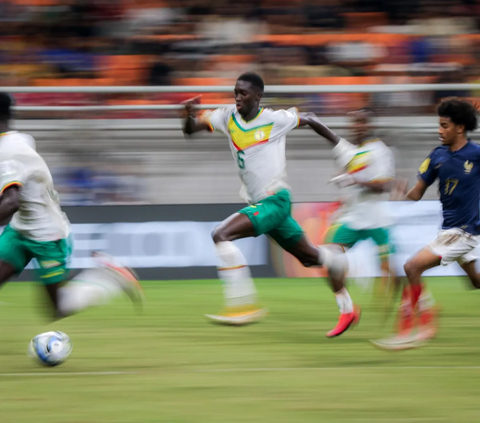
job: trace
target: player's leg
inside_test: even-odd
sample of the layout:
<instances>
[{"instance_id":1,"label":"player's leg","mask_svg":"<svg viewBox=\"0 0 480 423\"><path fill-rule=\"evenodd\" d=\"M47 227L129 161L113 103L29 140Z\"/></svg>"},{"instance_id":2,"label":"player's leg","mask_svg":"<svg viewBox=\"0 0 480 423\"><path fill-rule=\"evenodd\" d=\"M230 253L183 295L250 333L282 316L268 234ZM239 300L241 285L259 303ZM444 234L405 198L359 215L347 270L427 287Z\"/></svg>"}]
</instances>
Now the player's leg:
<instances>
[{"instance_id":1,"label":"player's leg","mask_svg":"<svg viewBox=\"0 0 480 423\"><path fill-rule=\"evenodd\" d=\"M267 234L278 243L281 247L294 256L306 267L318 267L323 266L327 268L329 272L329 280L337 302L340 312L339 322L335 328L327 333L328 338L340 335L350 327L358 322L360 315L360 311L358 307L354 307L352 300L344 284L345 275L347 268L347 261L341 245L334 244L318 247L313 246L306 236L301 228L290 215L280 226Z\"/></svg>"},{"instance_id":2,"label":"player's leg","mask_svg":"<svg viewBox=\"0 0 480 423\"><path fill-rule=\"evenodd\" d=\"M255 322L265 315L265 311L258 306L256 288L247 262L243 254L233 241L242 238L256 236L254 225L248 215L241 211L229 217L216 228L212 235L219 261L218 274L223 283L224 289L224 311L216 315L206 315L211 320L218 323L240 325Z\"/></svg>"},{"instance_id":3,"label":"player's leg","mask_svg":"<svg viewBox=\"0 0 480 423\"><path fill-rule=\"evenodd\" d=\"M430 332L423 332L419 335L412 333L412 329L415 323L415 310L424 289L421 279L421 275L427 270L436 267L441 264L442 259L440 255L432 249L430 244L430 246L421 250L404 265L404 269L407 277L408 283L402 294L402 298L399 310L399 332L393 336L388 338L371 342L379 348L390 350L403 350L420 346L434 334Z\"/></svg>"},{"instance_id":4,"label":"player's leg","mask_svg":"<svg viewBox=\"0 0 480 423\"><path fill-rule=\"evenodd\" d=\"M335 289L335 282L343 288L339 291L334 291L339 307L340 313L338 324L331 331L327 333L327 336L332 337L340 335L351 326L359 322L361 310L359 306L354 306L346 287L345 280L348 267L348 262L345 252L363 238L361 231L354 230L350 228L345 224L340 222L334 222L328 230L325 236L325 246L322 248L336 248L337 260L343 260L345 264L343 266L345 271L341 272L333 271L329 268L329 279L331 284ZM343 307L342 304L342 296L343 298Z\"/></svg>"},{"instance_id":5,"label":"player's leg","mask_svg":"<svg viewBox=\"0 0 480 423\"><path fill-rule=\"evenodd\" d=\"M62 239L57 241L47 242L25 241L25 246L38 262L40 279L44 285L52 306L54 318L63 318L77 313L89 307L102 305L107 303L113 298L125 292L133 300L143 300L143 294L140 286L134 274L129 270L115 263L113 259L106 255L99 255L98 260L99 267L82 271L70 280L64 284L68 272L66 267L71 251L69 240Z\"/></svg>"},{"instance_id":6,"label":"player's leg","mask_svg":"<svg viewBox=\"0 0 480 423\"><path fill-rule=\"evenodd\" d=\"M29 262L31 258L28 253L28 251L25 251L22 244L22 238L20 234L7 225L0 237L0 287L8 281L13 276L22 272Z\"/></svg>"},{"instance_id":7,"label":"player's leg","mask_svg":"<svg viewBox=\"0 0 480 423\"><path fill-rule=\"evenodd\" d=\"M1 287L7 282L17 273L14 266L11 264L7 262L0 260L0 287Z\"/></svg>"},{"instance_id":8,"label":"player's leg","mask_svg":"<svg viewBox=\"0 0 480 423\"><path fill-rule=\"evenodd\" d=\"M363 231L364 235L364 239L372 239L378 247L378 257L380 262L381 276L379 280L375 285L374 292L374 298L380 301L380 306L385 312L385 319L393 304L395 298L395 294L403 287L402 282L396 273L395 268L392 262L392 257L395 252L395 248L391 241L389 228L382 227L381 228L369 229Z\"/></svg>"},{"instance_id":9,"label":"player's leg","mask_svg":"<svg viewBox=\"0 0 480 423\"><path fill-rule=\"evenodd\" d=\"M478 271L478 260L473 258L469 260L465 260L464 262L459 262L460 265L467 275L471 283L471 286L475 289L480 289L480 274Z\"/></svg>"}]
</instances>

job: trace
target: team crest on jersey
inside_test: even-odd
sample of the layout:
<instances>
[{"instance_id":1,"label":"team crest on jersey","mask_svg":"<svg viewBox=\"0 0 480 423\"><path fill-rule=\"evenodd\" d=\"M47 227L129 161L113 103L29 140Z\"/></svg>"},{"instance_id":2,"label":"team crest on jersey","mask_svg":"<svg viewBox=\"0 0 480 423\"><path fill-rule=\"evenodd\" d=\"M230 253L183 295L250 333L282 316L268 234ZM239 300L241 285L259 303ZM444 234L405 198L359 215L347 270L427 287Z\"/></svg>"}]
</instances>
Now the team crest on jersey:
<instances>
[{"instance_id":1,"label":"team crest on jersey","mask_svg":"<svg viewBox=\"0 0 480 423\"><path fill-rule=\"evenodd\" d=\"M254 136L257 141L260 141L264 139L265 137L265 132L262 130L258 130L256 131Z\"/></svg>"},{"instance_id":2,"label":"team crest on jersey","mask_svg":"<svg viewBox=\"0 0 480 423\"><path fill-rule=\"evenodd\" d=\"M468 159L464 164L465 173L467 174L471 173L471 172L473 168L473 163L468 161Z\"/></svg>"}]
</instances>

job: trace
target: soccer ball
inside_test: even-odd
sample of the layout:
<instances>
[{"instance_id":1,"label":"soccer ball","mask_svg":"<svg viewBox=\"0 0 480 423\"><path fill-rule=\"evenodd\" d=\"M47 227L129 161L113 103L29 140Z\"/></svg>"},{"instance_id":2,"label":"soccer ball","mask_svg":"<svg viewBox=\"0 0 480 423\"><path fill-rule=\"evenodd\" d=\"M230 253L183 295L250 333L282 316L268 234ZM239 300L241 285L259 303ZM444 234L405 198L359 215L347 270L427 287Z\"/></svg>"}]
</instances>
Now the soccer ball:
<instances>
[{"instance_id":1,"label":"soccer ball","mask_svg":"<svg viewBox=\"0 0 480 423\"><path fill-rule=\"evenodd\" d=\"M43 365L53 367L61 364L67 359L71 352L73 347L69 337L65 333L58 331L52 331L36 335L30 342L28 349L28 355Z\"/></svg>"}]
</instances>

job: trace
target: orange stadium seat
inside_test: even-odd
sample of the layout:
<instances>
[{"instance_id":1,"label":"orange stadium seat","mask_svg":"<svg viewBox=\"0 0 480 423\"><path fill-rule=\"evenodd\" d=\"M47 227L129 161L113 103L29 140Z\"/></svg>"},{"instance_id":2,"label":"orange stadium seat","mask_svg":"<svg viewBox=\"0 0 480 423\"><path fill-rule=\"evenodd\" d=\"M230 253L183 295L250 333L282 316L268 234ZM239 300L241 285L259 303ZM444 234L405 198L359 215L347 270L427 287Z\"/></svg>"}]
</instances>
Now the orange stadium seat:
<instances>
[{"instance_id":1,"label":"orange stadium seat","mask_svg":"<svg viewBox=\"0 0 480 423\"><path fill-rule=\"evenodd\" d=\"M231 85L234 81L229 79L223 78L179 78L174 81L175 85L190 86L216 86Z\"/></svg>"},{"instance_id":2,"label":"orange stadium seat","mask_svg":"<svg viewBox=\"0 0 480 423\"><path fill-rule=\"evenodd\" d=\"M358 42L362 41L389 46L410 38L412 35L404 34L387 34L365 33L341 33L339 34L310 34L306 35L288 34L260 35L256 36L256 40L262 42L268 42L280 45L322 45L330 43L353 42Z\"/></svg>"},{"instance_id":3,"label":"orange stadium seat","mask_svg":"<svg viewBox=\"0 0 480 423\"><path fill-rule=\"evenodd\" d=\"M376 26L385 25L387 22L387 18L386 14L381 12L363 13L358 13L355 12L351 13L346 13L342 15L345 17L347 27L352 30L364 30L371 27Z\"/></svg>"},{"instance_id":4,"label":"orange stadium seat","mask_svg":"<svg viewBox=\"0 0 480 423\"><path fill-rule=\"evenodd\" d=\"M143 82L147 69L148 56L136 55L113 55L111 56L104 56L102 59L102 78L106 78L115 80L115 83L119 85L135 85Z\"/></svg>"},{"instance_id":5,"label":"orange stadium seat","mask_svg":"<svg viewBox=\"0 0 480 423\"><path fill-rule=\"evenodd\" d=\"M341 77L319 77L297 78L284 78L282 82L287 85L355 85L376 84L382 82L379 78L370 76L352 77Z\"/></svg>"}]
</instances>

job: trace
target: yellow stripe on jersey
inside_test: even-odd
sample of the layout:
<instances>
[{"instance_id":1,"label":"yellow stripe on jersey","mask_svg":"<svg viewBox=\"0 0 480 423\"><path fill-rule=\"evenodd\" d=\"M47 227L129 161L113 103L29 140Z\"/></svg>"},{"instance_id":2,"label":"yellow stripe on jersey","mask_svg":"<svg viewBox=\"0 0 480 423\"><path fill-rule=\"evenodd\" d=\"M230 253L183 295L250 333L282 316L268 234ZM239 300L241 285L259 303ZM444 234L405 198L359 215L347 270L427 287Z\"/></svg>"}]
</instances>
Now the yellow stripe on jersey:
<instances>
[{"instance_id":1,"label":"yellow stripe on jersey","mask_svg":"<svg viewBox=\"0 0 480 423\"><path fill-rule=\"evenodd\" d=\"M350 161L347 165L347 172L350 174L356 173L367 168L369 163L368 162L368 155L371 151L363 151L365 152L360 152L355 155Z\"/></svg>"},{"instance_id":2,"label":"yellow stripe on jersey","mask_svg":"<svg viewBox=\"0 0 480 423\"><path fill-rule=\"evenodd\" d=\"M232 113L228 123L228 128L231 140L237 150L244 150L253 146L268 142L269 140L274 123L259 126L249 129L242 128Z\"/></svg>"}]
</instances>

